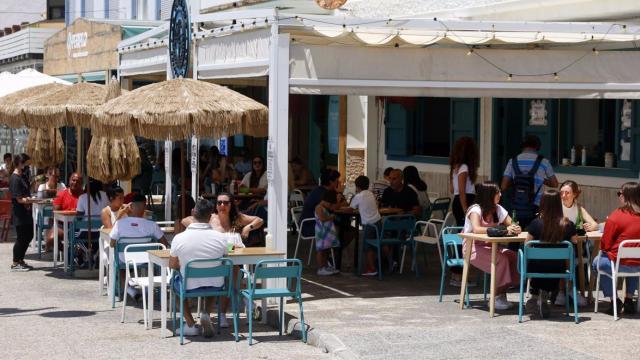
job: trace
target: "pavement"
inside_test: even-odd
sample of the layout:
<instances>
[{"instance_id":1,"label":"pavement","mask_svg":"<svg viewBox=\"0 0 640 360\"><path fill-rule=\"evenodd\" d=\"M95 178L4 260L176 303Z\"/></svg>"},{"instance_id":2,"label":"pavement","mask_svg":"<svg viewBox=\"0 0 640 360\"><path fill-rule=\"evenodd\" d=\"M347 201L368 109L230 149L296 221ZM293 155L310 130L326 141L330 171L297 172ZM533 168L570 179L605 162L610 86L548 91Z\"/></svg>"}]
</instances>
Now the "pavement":
<instances>
[{"instance_id":1,"label":"pavement","mask_svg":"<svg viewBox=\"0 0 640 360\"><path fill-rule=\"evenodd\" d=\"M0 258L5 260L0 268L0 275L3 284L0 299L0 359L123 359L140 358L153 359L198 358L251 359L324 359L333 357L323 352L320 348L306 345L298 338L291 336L279 336L273 326L254 324L254 345L249 346L246 338L247 330L244 314L241 314L240 329L241 340L236 344L230 331L225 331L211 339L200 337L187 338L183 347L179 343L179 337L160 338L159 320L154 322L154 329L144 330L141 306L127 306L125 324L120 323L121 303L117 303L113 310L106 296L99 296L96 280L79 279L66 276L60 268L51 269L50 254L45 257L46 261L39 261L37 255L28 253L26 261L36 269L29 272L9 272L13 243L0 243Z\"/></svg>"},{"instance_id":2,"label":"pavement","mask_svg":"<svg viewBox=\"0 0 640 360\"><path fill-rule=\"evenodd\" d=\"M128 307L126 323L120 324L120 305L112 310L106 296L98 296L96 281L68 277L59 269L50 269L50 261L38 261L36 255L30 254L26 260L37 268L28 273L10 273L8 264L0 268L4 286L0 296L0 348L4 350L1 358L11 359L50 358L85 358L144 357L162 359L173 357L177 354L184 357L201 357L208 355L233 359L320 359L329 358L352 359L465 359L473 358L510 359L606 359L635 358L640 351L640 316L624 316L615 323L610 315L594 313L592 305L580 309L580 323L576 324L563 313L564 308L552 307L551 319L543 319L527 314L523 323L517 323L517 310L501 311L491 320L479 286L471 288L471 309L460 310L457 300L459 288L448 286L442 304L437 300L440 272L436 253L430 250L426 257L433 260L426 266L420 261L421 274L418 278L407 267L404 274L385 274L383 279L359 277L347 270L336 276L318 277L312 267L305 268L302 282L305 322L308 329L308 345L299 340L298 304L290 300L286 306L286 325L292 335L280 337L271 325L259 325L254 330L256 342L251 348L247 345L245 321L241 320L241 341L236 344L228 332L210 339L199 337L190 339L181 347L177 337L161 339L157 319L152 330L144 330L142 323L142 310L138 307ZM0 258L10 259L12 243L0 243ZM273 307L268 313L269 324L276 324L276 312ZM519 296L513 291L508 299L515 302ZM343 258L348 265L351 255L347 253ZM308 248L306 243L302 248L305 255ZM290 247L295 246L295 241L289 241Z\"/></svg>"},{"instance_id":3,"label":"pavement","mask_svg":"<svg viewBox=\"0 0 640 360\"><path fill-rule=\"evenodd\" d=\"M427 251L427 258L432 260L426 267L421 260L419 278L406 265L404 274L385 274L382 281L372 278L359 277L348 271L329 277L316 276L312 268L305 269L303 276L304 310L305 322L311 326L309 343L324 348L339 358L350 359L537 359L607 359L636 358L640 352L640 315L625 316L614 322L613 317L602 313L609 305L608 301L600 303L600 313L593 313L593 305L579 309L580 323L575 325L573 312L569 318L564 312L565 308L552 306L551 318L543 319L525 312L522 323L518 323L517 309L497 312L497 317L490 318L487 304L483 299L481 286L471 288L471 309L460 310L458 302L459 288L447 285L442 304L438 300L440 273L438 254L434 251ZM296 303L288 303L287 314L297 317ZM507 297L516 305L519 295L514 289Z\"/></svg>"}]
</instances>

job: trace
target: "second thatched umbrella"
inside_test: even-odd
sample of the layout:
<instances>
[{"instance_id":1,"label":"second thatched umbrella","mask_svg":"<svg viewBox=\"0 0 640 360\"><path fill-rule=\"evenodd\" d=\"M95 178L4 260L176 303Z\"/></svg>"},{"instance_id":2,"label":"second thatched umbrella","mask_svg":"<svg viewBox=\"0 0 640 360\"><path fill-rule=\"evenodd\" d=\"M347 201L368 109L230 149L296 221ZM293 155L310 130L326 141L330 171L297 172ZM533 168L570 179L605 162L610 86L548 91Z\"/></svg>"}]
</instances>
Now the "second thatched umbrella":
<instances>
[{"instance_id":1,"label":"second thatched umbrella","mask_svg":"<svg viewBox=\"0 0 640 360\"><path fill-rule=\"evenodd\" d=\"M97 133L117 137L130 133L156 140L181 140L193 135L200 138L216 138L238 134L254 136L266 136L268 131L268 111L267 107L252 99L222 86L202 81L187 79L173 79L141 87L106 103L96 111L92 126Z\"/></svg>"},{"instance_id":2,"label":"second thatched umbrella","mask_svg":"<svg viewBox=\"0 0 640 360\"><path fill-rule=\"evenodd\" d=\"M56 127L51 129L30 129L26 147L26 152L31 155L33 165L39 168L46 168L50 166L57 166L64 158L64 144L60 132Z\"/></svg>"},{"instance_id":3,"label":"second thatched umbrella","mask_svg":"<svg viewBox=\"0 0 640 360\"><path fill-rule=\"evenodd\" d=\"M51 83L27 88L16 92L15 92L0 98L0 123L1 123L13 128L17 128L25 126L25 116L24 111L31 102L46 98L57 92L67 87L68 86L56 83Z\"/></svg>"}]
</instances>

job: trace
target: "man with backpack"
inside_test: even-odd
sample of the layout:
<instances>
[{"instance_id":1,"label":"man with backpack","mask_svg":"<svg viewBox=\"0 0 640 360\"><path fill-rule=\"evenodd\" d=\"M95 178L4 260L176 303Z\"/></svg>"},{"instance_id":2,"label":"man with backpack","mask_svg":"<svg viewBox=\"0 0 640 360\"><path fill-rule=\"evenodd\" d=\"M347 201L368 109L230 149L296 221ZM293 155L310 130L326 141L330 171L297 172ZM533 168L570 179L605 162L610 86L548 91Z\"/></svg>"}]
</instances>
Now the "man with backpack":
<instances>
[{"instance_id":1,"label":"man with backpack","mask_svg":"<svg viewBox=\"0 0 640 360\"><path fill-rule=\"evenodd\" d=\"M501 186L503 193L512 186L511 201L512 209L522 229L525 229L531 221L535 218L538 211L541 197L544 185L554 188L558 186L558 181L554 173L553 168L548 160L538 153L540 149L541 145L540 139L534 135L526 135L521 146L521 153L510 159L505 169L502 180Z\"/></svg>"}]
</instances>

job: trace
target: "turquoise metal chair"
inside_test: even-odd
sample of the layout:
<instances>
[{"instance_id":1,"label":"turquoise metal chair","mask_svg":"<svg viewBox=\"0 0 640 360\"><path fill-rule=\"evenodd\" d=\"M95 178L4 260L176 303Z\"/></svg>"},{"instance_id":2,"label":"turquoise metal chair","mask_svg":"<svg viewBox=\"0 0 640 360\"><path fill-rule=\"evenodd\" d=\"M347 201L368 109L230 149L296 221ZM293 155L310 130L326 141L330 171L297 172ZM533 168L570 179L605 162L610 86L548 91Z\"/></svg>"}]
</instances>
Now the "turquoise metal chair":
<instances>
[{"instance_id":1,"label":"turquoise metal chair","mask_svg":"<svg viewBox=\"0 0 640 360\"><path fill-rule=\"evenodd\" d=\"M44 231L52 228L52 226L45 220L53 218L53 205L47 205L42 207L42 211L39 211L36 226L36 237L37 241L38 253L40 259L42 255L42 251L43 233Z\"/></svg>"},{"instance_id":2,"label":"turquoise metal chair","mask_svg":"<svg viewBox=\"0 0 640 360\"><path fill-rule=\"evenodd\" d=\"M69 262L69 270L72 274L75 271L74 252L77 245L85 252L90 265L92 257L88 250L88 238L79 238L81 231L87 232L90 228L92 235L91 240L95 245L94 249L97 249L97 243L99 240L99 230L102 226L102 223L100 215L93 215L91 216L81 215L76 217L69 228L69 234L68 238L70 243L68 248L69 252L68 256Z\"/></svg>"},{"instance_id":3,"label":"turquoise metal chair","mask_svg":"<svg viewBox=\"0 0 640 360\"><path fill-rule=\"evenodd\" d=\"M284 313L284 297L291 297L297 300L299 304L300 318L302 337L303 342L307 343L307 336L303 312L303 303L301 295L301 278L302 264L299 259L285 259L281 260L264 260L258 262L252 275L244 269L240 269L248 278L248 288L240 292L240 296L245 297L250 305L255 300L269 298L280 298L279 321L282 321ZM276 288L257 288L257 281L267 279L279 279L286 280L286 287ZM252 306L248 306L249 332L249 345L252 345L252 333L253 311ZM283 324L279 323L279 335L282 335L282 330ZM292 280L295 279L295 288L292 287Z\"/></svg>"},{"instance_id":4,"label":"turquoise metal chair","mask_svg":"<svg viewBox=\"0 0 640 360\"><path fill-rule=\"evenodd\" d=\"M220 258L216 259L194 259L189 261L185 266L184 274L174 270L171 285L172 291L177 291L176 295L180 297L180 343L182 346L184 339L184 299L188 298L209 297L218 297L218 319L217 332L220 333L220 319L221 315L220 304L220 297L223 296L231 299L233 317L235 342L238 342L238 322L237 299L234 293L233 278L233 261L228 258ZM220 277L224 278L225 286L221 289L217 289L212 287L202 289L184 290L189 279L215 278ZM171 301L173 312L173 327L175 336L176 324L176 301L175 296L171 296ZM175 290L175 284L179 277L181 279L179 288Z\"/></svg>"},{"instance_id":5,"label":"turquoise metal chair","mask_svg":"<svg viewBox=\"0 0 640 360\"><path fill-rule=\"evenodd\" d=\"M376 248L378 265L378 279L382 281L382 273L381 250L383 246L409 246L412 250L412 255L415 259L415 248L413 238L416 219L414 215L392 215L383 217L382 227L380 230L375 226L367 224L363 229L365 236L361 250L359 253L358 274L362 273L361 268L363 260L363 253L367 250L367 246ZM376 238L368 238L366 233L376 233ZM416 274L417 276L417 267L415 267Z\"/></svg>"},{"instance_id":6,"label":"turquoise metal chair","mask_svg":"<svg viewBox=\"0 0 640 360\"><path fill-rule=\"evenodd\" d=\"M455 266L464 267L464 259L462 255L459 251L459 247L463 246L463 239L458 235L463 229L463 227L447 227L442 230L441 235L443 246L442 257L443 255L443 260L441 264L441 276L439 296L439 302L442 302L442 300L446 278L447 269ZM487 274L483 272L483 297L485 302L487 299L487 290L486 286L487 282ZM469 286L466 286L466 294L465 298L466 306L469 307Z\"/></svg>"},{"instance_id":7,"label":"turquoise metal chair","mask_svg":"<svg viewBox=\"0 0 640 360\"><path fill-rule=\"evenodd\" d=\"M567 315L569 316L570 307L569 304L569 280L572 284L574 312L575 323L577 324L579 321L575 275L575 258L573 244L567 240L553 245L566 245L561 247L540 247L540 245L548 245L549 243L541 242L537 240L533 240L525 243L522 249L519 250L519 258L518 267L521 274L520 285L520 292L518 321L522 322L525 283L526 279L536 278L561 279L565 280L565 299ZM548 261L554 261L563 260L569 262L569 267L564 273L533 273L528 271L527 266L529 260Z\"/></svg>"},{"instance_id":8,"label":"turquoise metal chair","mask_svg":"<svg viewBox=\"0 0 640 360\"><path fill-rule=\"evenodd\" d=\"M111 300L112 304L112 308L115 308L115 300L116 294L120 295L121 291L120 287L119 274L120 270L123 269L126 264L120 257L121 253L124 258L124 250L127 245L136 244L155 243L159 241L152 236L147 237L122 237L116 241L114 249L114 256L113 263L110 270L113 271L113 283L109 284L112 288L112 296ZM139 263L138 266L147 266L147 263Z\"/></svg>"}]
</instances>

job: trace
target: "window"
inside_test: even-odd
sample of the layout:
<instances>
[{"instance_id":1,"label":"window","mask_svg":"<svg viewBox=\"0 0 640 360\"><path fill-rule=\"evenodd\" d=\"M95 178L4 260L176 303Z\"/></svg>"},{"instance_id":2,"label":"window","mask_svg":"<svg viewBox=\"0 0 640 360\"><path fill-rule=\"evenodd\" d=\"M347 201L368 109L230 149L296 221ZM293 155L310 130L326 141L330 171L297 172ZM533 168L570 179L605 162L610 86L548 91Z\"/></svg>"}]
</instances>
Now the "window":
<instances>
[{"instance_id":1,"label":"window","mask_svg":"<svg viewBox=\"0 0 640 360\"><path fill-rule=\"evenodd\" d=\"M446 163L455 140L462 136L470 136L477 140L477 131L479 120L479 99L451 98L419 98L391 97L386 99L385 140L385 150L387 155L394 160L416 161L440 163Z\"/></svg>"},{"instance_id":2,"label":"window","mask_svg":"<svg viewBox=\"0 0 640 360\"><path fill-rule=\"evenodd\" d=\"M565 128L567 132L565 138L570 141L563 142L565 148L558 152L563 155L558 163L563 164L563 158L571 160L572 148L575 155L573 165L579 165L605 167L605 157L615 159L616 149L615 139L616 117L616 100L579 99L581 100L570 100L567 119L560 119L566 121ZM585 164L582 163L583 148L585 155ZM607 167L613 167L613 163L609 162Z\"/></svg>"},{"instance_id":3,"label":"window","mask_svg":"<svg viewBox=\"0 0 640 360\"><path fill-rule=\"evenodd\" d=\"M65 12L65 0L49 0L47 3L47 20L64 20L65 16L64 12Z\"/></svg>"}]
</instances>

